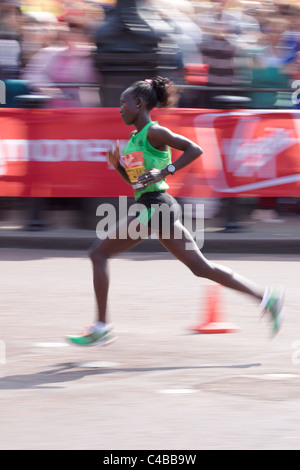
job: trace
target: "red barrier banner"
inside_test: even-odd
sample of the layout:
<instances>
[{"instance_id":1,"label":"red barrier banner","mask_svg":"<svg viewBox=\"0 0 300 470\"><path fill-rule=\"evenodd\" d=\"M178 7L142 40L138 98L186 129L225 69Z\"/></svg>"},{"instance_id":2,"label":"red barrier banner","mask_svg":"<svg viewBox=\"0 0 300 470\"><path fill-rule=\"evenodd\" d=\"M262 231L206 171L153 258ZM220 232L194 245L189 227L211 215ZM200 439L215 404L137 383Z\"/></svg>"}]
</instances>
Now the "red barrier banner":
<instances>
[{"instance_id":1,"label":"red barrier banner","mask_svg":"<svg viewBox=\"0 0 300 470\"><path fill-rule=\"evenodd\" d=\"M43 197L96 197L133 196L133 189L124 182L115 169L107 164L106 151L119 139L122 151L133 129L124 124L117 108L82 108L49 110L5 109L0 110L0 196ZM300 195L300 115L298 111L292 112L284 110L272 111L243 110L239 111L226 111L190 109L171 109L167 110L153 110L151 117L174 132L181 134L198 143L204 150L204 154L189 166L167 178L171 193L176 197L241 196L296 197ZM173 161L180 157L180 152L173 150L172 155Z\"/></svg>"}]
</instances>

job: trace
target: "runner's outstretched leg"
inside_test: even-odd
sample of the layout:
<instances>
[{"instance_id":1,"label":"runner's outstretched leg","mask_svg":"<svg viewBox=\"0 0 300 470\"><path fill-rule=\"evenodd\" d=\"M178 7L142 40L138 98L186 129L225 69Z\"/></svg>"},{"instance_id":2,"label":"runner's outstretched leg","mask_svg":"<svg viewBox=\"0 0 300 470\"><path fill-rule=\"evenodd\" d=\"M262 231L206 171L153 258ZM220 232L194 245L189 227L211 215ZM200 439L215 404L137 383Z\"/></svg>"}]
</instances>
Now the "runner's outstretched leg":
<instances>
[{"instance_id":1,"label":"runner's outstretched leg","mask_svg":"<svg viewBox=\"0 0 300 470\"><path fill-rule=\"evenodd\" d=\"M242 292L262 301L264 293L264 290L259 286L228 268L218 264L208 261L203 255L188 230L178 221L174 225L171 236L170 238L166 239L160 237L160 241L166 249L187 266L196 276L208 279L227 287ZM176 231L176 238L173 237L175 229ZM185 249L188 243L189 249Z\"/></svg>"}]
</instances>

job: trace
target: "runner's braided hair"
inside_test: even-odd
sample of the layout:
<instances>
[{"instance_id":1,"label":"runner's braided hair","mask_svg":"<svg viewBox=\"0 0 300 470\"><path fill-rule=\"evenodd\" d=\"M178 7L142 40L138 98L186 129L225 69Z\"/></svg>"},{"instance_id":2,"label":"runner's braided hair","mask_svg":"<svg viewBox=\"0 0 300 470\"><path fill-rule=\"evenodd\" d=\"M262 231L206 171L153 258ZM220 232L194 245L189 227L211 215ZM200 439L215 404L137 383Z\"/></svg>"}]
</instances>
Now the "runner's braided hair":
<instances>
[{"instance_id":1,"label":"runner's braided hair","mask_svg":"<svg viewBox=\"0 0 300 470\"><path fill-rule=\"evenodd\" d=\"M154 77L154 78L136 82L131 86L133 95L135 97L144 99L148 111L152 110L155 106L164 107L170 107L175 106L178 99L178 94L174 83L170 79L158 76Z\"/></svg>"}]
</instances>

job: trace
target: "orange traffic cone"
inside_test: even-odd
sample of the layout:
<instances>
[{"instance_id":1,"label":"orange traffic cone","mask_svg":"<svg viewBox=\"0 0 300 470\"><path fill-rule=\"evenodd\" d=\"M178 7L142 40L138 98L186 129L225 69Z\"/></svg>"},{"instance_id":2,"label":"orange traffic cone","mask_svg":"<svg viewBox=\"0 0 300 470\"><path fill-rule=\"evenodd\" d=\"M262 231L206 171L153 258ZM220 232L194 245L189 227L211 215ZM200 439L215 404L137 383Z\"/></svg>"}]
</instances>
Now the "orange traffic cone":
<instances>
[{"instance_id":1,"label":"orange traffic cone","mask_svg":"<svg viewBox=\"0 0 300 470\"><path fill-rule=\"evenodd\" d=\"M219 294L220 286L217 284L207 286L208 292L206 300L206 318L204 322L194 326L192 329L194 332L208 334L227 333L236 332L241 329L231 323L225 322L222 320L222 316L220 310L220 298Z\"/></svg>"}]
</instances>

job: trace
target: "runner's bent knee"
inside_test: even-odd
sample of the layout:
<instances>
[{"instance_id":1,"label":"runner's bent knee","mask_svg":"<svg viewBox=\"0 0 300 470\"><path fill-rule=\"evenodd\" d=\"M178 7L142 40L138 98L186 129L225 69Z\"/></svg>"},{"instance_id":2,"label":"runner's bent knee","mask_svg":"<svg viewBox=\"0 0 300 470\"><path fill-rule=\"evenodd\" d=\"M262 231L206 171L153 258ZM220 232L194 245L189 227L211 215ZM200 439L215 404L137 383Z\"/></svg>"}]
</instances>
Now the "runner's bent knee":
<instances>
[{"instance_id":1,"label":"runner's bent knee","mask_svg":"<svg viewBox=\"0 0 300 470\"><path fill-rule=\"evenodd\" d=\"M89 256L93 264L97 264L105 262L109 257L106 252L103 246L103 241L96 246L94 244L89 250Z\"/></svg>"},{"instance_id":2,"label":"runner's bent knee","mask_svg":"<svg viewBox=\"0 0 300 470\"><path fill-rule=\"evenodd\" d=\"M212 265L208 262L204 262L201 260L200 262L193 264L190 268L193 274L198 277L205 278L211 278L213 274L213 265Z\"/></svg>"}]
</instances>

